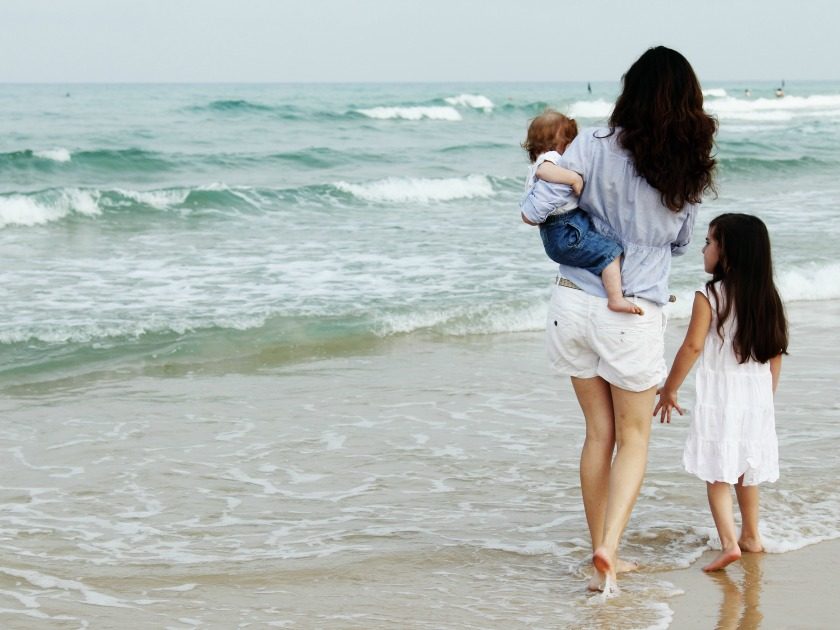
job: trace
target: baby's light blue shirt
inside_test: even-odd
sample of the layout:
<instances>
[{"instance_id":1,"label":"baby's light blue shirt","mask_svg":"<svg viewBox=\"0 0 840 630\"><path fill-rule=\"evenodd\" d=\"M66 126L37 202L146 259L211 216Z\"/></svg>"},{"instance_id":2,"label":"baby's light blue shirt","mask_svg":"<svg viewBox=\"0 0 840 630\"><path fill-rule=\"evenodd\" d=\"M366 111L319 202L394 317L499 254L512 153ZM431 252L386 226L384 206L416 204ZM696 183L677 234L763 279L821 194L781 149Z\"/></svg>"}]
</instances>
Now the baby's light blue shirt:
<instances>
[{"instance_id":1,"label":"baby's light blue shirt","mask_svg":"<svg viewBox=\"0 0 840 630\"><path fill-rule=\"evenodd\" d=\"M618 129L611 136L609 128L583 129L568 147L558 165L582 174L585 183L578 206L589 214L597 231L608 238L615 240L623 247L622 282L624 293L664 304L669 301L668 281L672 256L684 253L692 237L698 205L688 204L680 212L673 212L663 205L659 191L650 186L636 171L630 156L617 142ZM521 211L532 223L541 223L558 207L568 203L574 196L569 187L537 180L529 194L522 200ZM592 295L606 296L601 278L581 268L559 265L559 273Z\"/></svg>"}]
</instances>

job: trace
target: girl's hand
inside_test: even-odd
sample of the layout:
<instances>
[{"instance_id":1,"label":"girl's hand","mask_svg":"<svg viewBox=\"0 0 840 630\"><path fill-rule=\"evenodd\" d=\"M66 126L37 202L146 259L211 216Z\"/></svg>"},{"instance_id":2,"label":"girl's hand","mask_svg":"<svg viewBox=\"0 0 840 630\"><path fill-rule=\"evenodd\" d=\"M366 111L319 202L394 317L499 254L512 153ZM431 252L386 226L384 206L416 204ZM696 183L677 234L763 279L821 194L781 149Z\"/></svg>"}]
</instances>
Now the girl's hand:
<instances>
[{"instance_id":1,"label":"girl's hand","mask_svg":"<svg viewBox=\"0 0 840 630\"><path fill-rule=\"evenodd\" d=\"M653 416L660 414L660 423L670 423L672 410L675 409L680 415L684 415L684 410L678 404L678 392L663 388L659 388L656 393L660 396L653 412Z\"/></svg>"}]
</instances>

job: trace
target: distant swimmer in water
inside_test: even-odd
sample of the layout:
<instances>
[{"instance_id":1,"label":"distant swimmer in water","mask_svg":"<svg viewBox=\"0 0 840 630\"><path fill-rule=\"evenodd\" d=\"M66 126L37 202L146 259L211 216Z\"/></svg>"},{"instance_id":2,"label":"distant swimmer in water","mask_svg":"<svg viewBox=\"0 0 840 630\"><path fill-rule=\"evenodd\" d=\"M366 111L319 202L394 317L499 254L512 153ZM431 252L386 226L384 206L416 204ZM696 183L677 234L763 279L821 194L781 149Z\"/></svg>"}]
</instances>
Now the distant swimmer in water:
<instances>
[{"instance_id":1,"label":"distant swimmer in water","mask_svg":"<svg viewBox=\"0 0 840 630\"><path fill-rule=\"evenodd\" d=\"M784 97L784 91L785 83L784 79L783 79L779 88L777 88L775 92L775 96L779 98Z\"/></svg>"},{"instance_id":2,"label":"distant swimmer in water","mask_svg":"<svg viewBox=\"0 0 840 630\"><path fill-rule=\"evenodd\" d=\"M751 95L751 90L748 88L747 87L744 91L744 96L746 97L750 97Z\"/></svg>"},{"instance_id":3,"label":"distant swimmer in water","mask_svg":"<svg viewBox=\"0 0 840 630\"><path fill-rule=\"evenodd\" d=\"M591 84L589 83L587 83L587 90L590 95L592 92Z\"/></svg>"}]
</instances>

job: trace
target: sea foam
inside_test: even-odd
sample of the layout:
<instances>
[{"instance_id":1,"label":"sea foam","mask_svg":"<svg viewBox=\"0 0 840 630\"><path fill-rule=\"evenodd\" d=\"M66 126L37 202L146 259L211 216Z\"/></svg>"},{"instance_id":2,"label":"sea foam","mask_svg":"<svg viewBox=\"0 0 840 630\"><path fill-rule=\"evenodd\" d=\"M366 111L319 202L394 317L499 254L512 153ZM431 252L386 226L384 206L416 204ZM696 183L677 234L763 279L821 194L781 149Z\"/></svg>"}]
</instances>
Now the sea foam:
<instances>
[{"instance_id":1,"label":"sea foam","mask_svg":"<svg viewBox=\"0 0 840 630\"><path fill-rule=\"evenodd\" d=\"M463 94L453 97L449 97L444 100L448 103L453 106L469 107L470 108L479 109L489 113L494 107L493 102L488 98L486 96L473 94Z\"/></svg>"},{"instance_id":2,"label":"sea foam","mask_svg":"<svg viewBox=\"0 0 840 630\"><path fill-rule=\"evenodd\" d=\"M49 191L35 195L14 194L6 196L0 196L0 229L10 225L27 226L41 225L61 219L73 213L89 216L94 216L102 213L98 203L100 196L98 192L75 189L64 189L59 191Z\"/></svg>"},{"instance_id":3,"label":"sea foam","mask_svg":"<svg viewBox=\"0 0 840 630\"><path fill-rule=\"evenodd\" d=\"M485 197L491 197L494 193L493 187L488 177L481 175L470 175L462 178L429 179L423 178L388 178L367 183L355 184L342 181L336 183L335 187L356 197L369 202L419 202L423 203Z\"/></svg>"},{"instance_id":4,"label":"sea foam","mask_svg":"<svg viewBox=\"0 0 840 630\"><path fill-rule=\"evenodd\" d=\"M64 148L55 148L57 149L42 150L33 152L33 156L38 158L50 160L58 162L69 162L71 159L71 152Z\"/></svg>"},{"instance_id":5,"label":"sea foam","mask_svg":"<svg viewBox=\"0 0 840 630\"><path fill-rule=\"evenodd\" d=\"M118 189L116 192L125 197L147 206L161 210L167 209L173 206L181 204L187 199L190 190L162 190L140 191L122 190Z\"/></svg>"},{"instance_id":6,"label":"sea foam","mask_svg":"<svg viewBox=\"0 0 840 630\"><path fill-rule=\"evenodd\" d=\"M840 117L840 95L813 95L808 97L792 96L786 96L782 98L766 98L748 99L728 97L714 100L704 104L707 110L722 120L731 119L739 120L774 121L784 122L801 117Z\"/></svg>"},{"instance_id":7,"label":"sea foam","mask_svg":"<svg viewBox=\"0 0 840 630\"><path fill-rule=\"evenodd\" d=\"M834 263L824 266L819 266L815 264L806 267L789 269L778 274L778 287L781 295L785 301L801 301L824 300L840 298L840 263Z\"/></svg>"},{"instance_id":8,"label":"sea foam","mask_svg":"<svg viewBox=\"0 0 840 630\"><path fill-rule=\"evenodd\" d=\"M840 263L834 263L823 265L814 263L809 265L784 269L777 273L777 288L784 302L817 301L836 299L840 298ZM679 320L688 319L691 315L695 291L701 287L699 286L681 290L672 288L677 298L676 302L665 306L669 318Z\"/></svg>"},{"instance_id":9,"label":"sea foam","mask_svg":"<svg viewBox=\"0 0 840 630\"><path fill-rule=\"evenodd\" d=\"M614 104L601 99L592 101L576 101L569 107L568 114L574 118L603 119L607 119L611 114Z\"/></svg>"},{"instance_id":10,"label":"sea foam","mask_svg":"<svg viewBox=\"0 0 840 630\"><path fill-rule=\"evenodd\" d=\"M382 106L378 107L355 110L359 113L370 118L382 120L399 119L410 120L415 121L423 119L450 121L458 121L462 120L462 116L454 107L448 106L423 106L389 107Z\"/></svg>"}]
</instances>

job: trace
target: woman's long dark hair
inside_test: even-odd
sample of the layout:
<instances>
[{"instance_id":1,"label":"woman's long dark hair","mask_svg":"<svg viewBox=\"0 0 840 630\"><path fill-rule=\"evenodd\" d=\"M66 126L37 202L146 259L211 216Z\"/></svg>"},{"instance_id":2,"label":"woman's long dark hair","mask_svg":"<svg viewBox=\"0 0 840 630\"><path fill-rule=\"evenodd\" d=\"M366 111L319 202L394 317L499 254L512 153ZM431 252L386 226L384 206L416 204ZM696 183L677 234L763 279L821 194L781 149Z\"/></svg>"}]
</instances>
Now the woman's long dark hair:
<instances>
[{"instance_id":1,"label":"woman's long dark hair","mask_svg":"<svg viewBox=\"0 0 840 630\"><path fill-rule=\"evenodd\" d=\"M621 146L631 154L637 173L660 192L662 203L672 211L678 212L688 203L699 203L705 191L714 191L713 174L716 162L712 155L717 122L704 111L702 90L690 63L680 53L665 47L659 46L648 50L632 65L623 78L623 88L609 120L609 126L619 133L618 140Z\"/></svg>"},{"instance_id":2,"label":"woman's long dark hair","mask_svg":"<svg viewBox=\"0 0 840 630\"><path fill-rule=\"evenodd\" d=\"M774 283L770 241L765 224L755 216L737 213L727 213L714 218L710 223L710 232L719 247L719 259L706 288L716 296L717 332L723 338L723 324L730 316L734 307L735 325L733 344L736 355L740 363L744 363L751 358L763 363L780 354L787 354L788 340L788 329L783 304ZM715 287L718 281L726 299L720 300Z\"/></svg>"}]
</instances>

